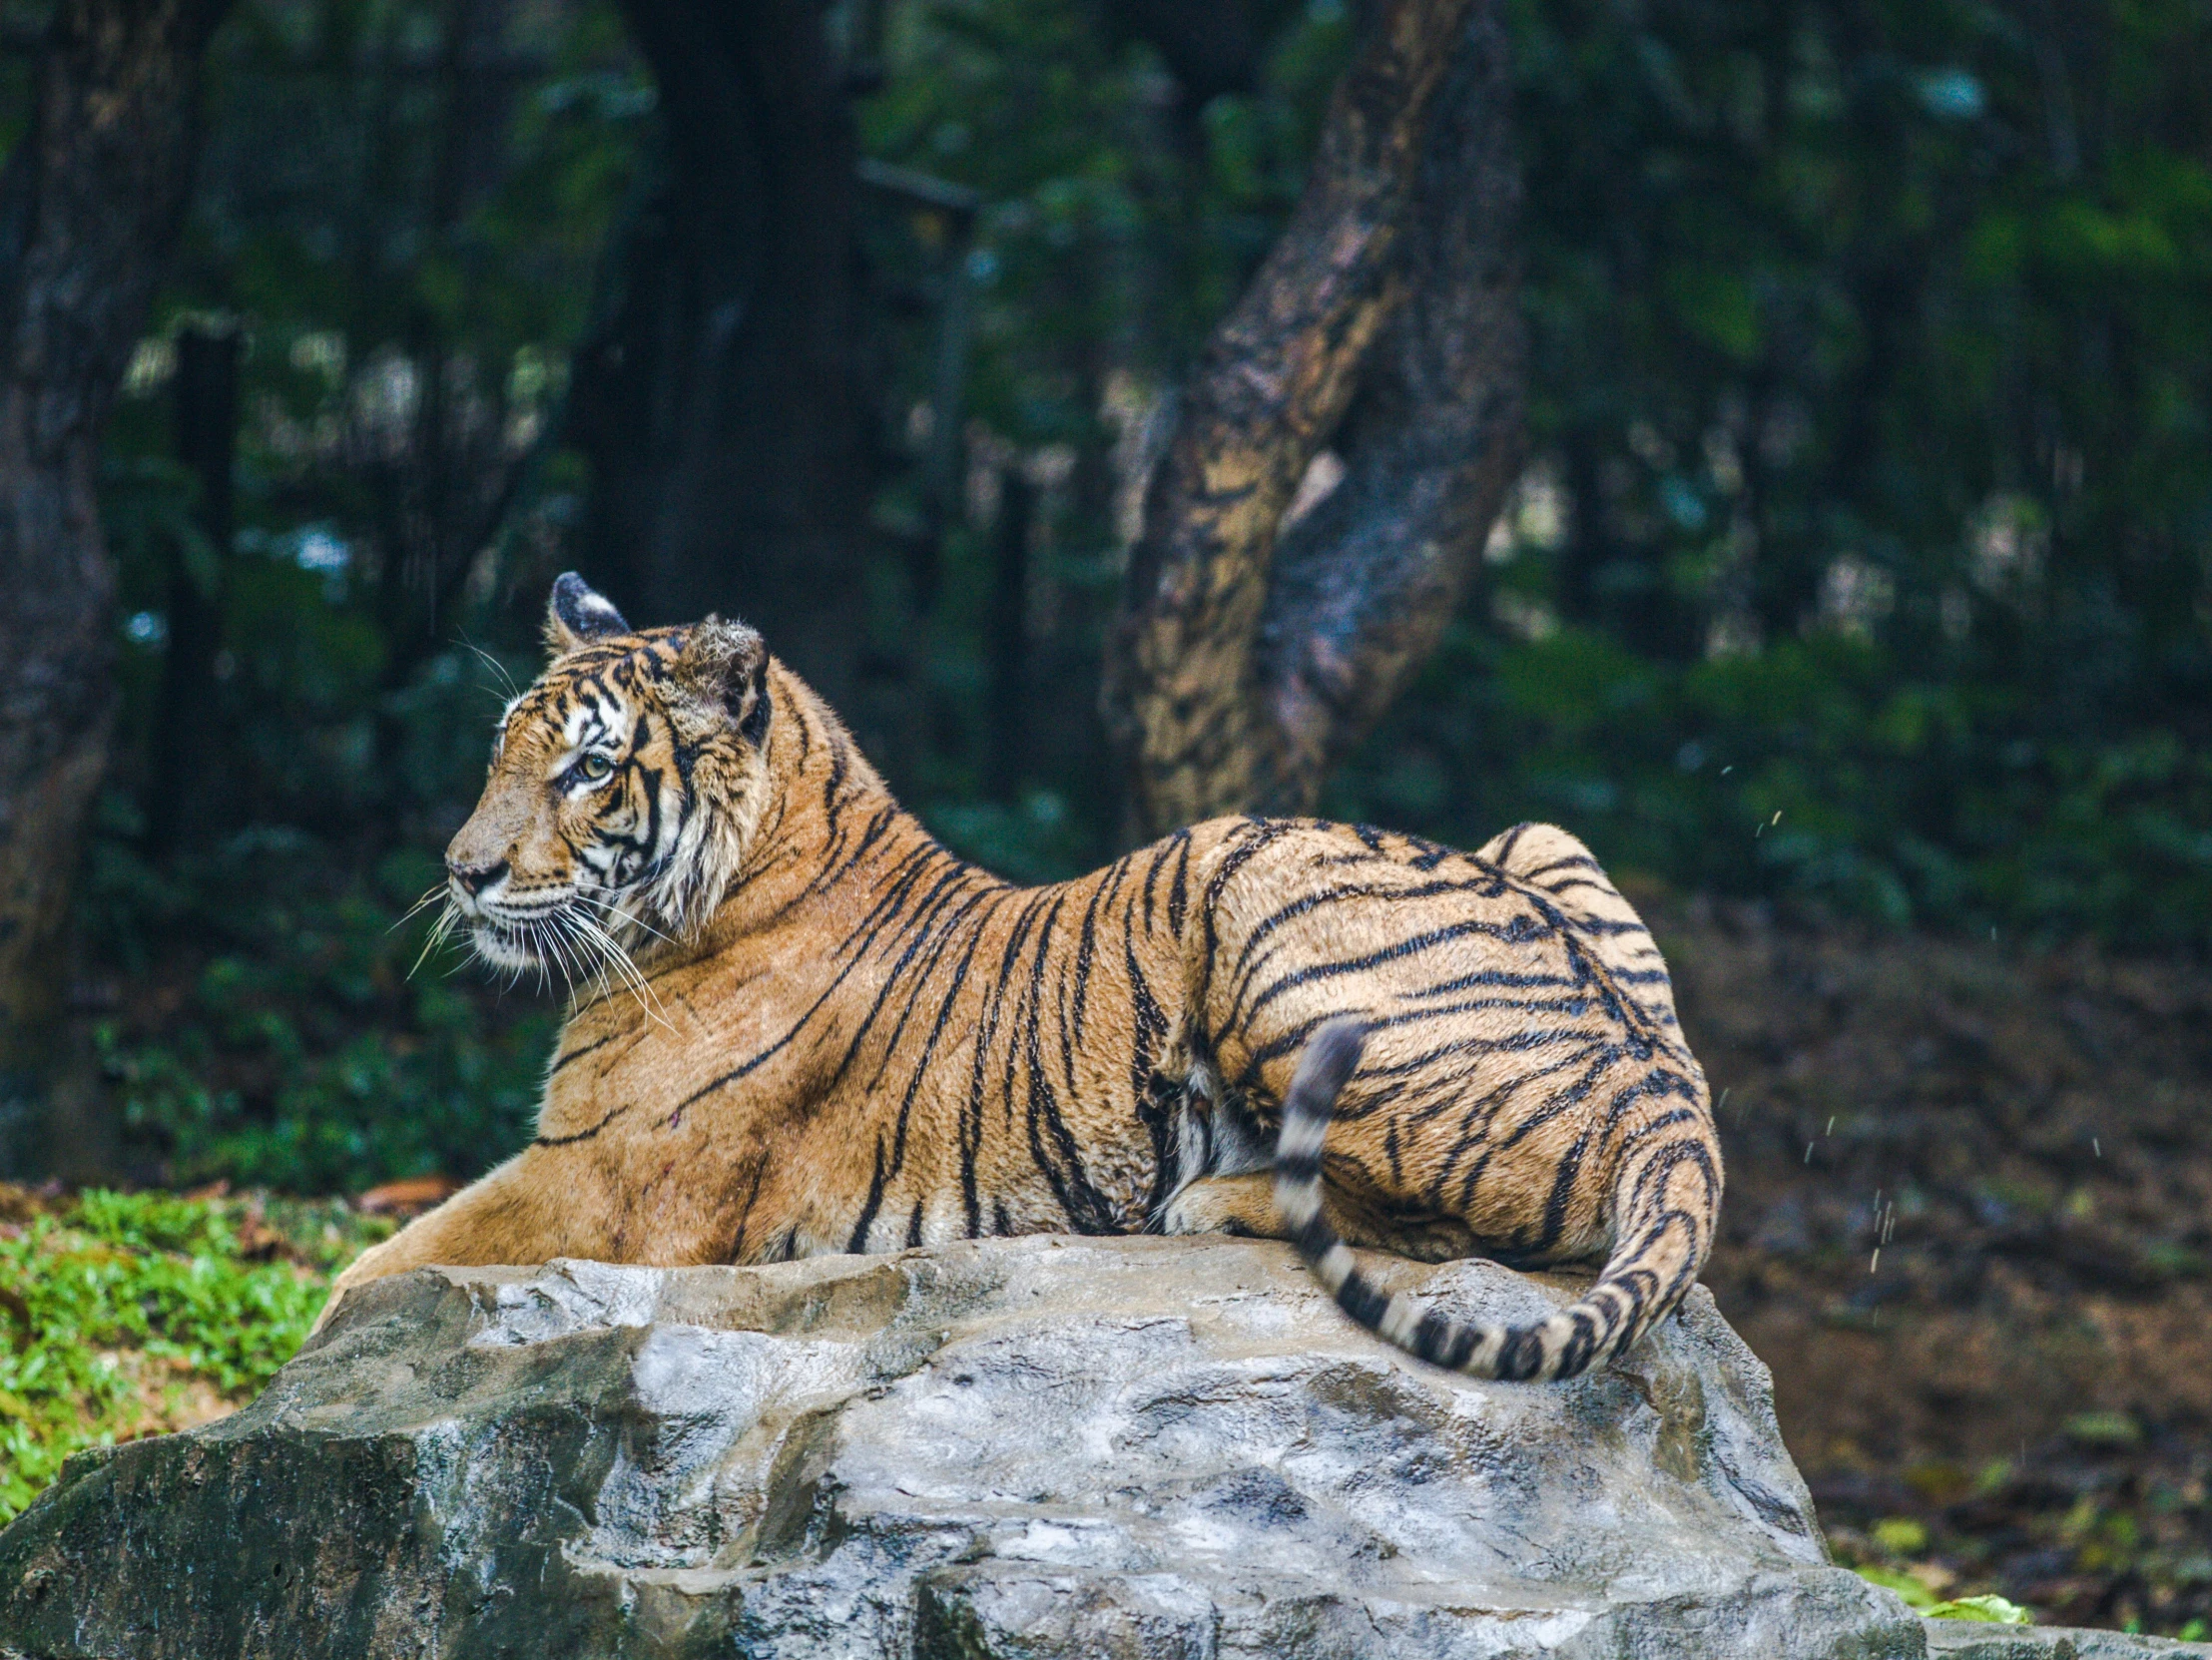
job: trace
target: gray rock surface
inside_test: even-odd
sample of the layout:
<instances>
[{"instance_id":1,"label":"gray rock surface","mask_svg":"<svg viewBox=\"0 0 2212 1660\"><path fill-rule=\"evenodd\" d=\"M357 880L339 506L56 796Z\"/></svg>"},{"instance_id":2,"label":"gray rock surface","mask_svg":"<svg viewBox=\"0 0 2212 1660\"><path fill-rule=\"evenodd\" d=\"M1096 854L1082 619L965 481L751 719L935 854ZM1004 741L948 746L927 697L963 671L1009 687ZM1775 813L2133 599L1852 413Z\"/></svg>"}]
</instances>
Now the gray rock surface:
<instances>
[{"instance_id":1,"label":"gray rock surface","mask_svg":"<svg viewBox=\"0 0 2212 1660\"><path fill-rule=\"evenodd\" d=\"M1701 1291L1624 1365L1563 1385L1481 1383L1426 1370L1346 1323L1282 1246L1234 1240L1019 1240L763 1268L665 1271L565 1262L534 1270L431 1271L367 1286L247 1410L192 1432L85 1455L0 1538L0 1653L40 1657L388 1656L1117 1657L1630 1657L1920 1659L1929 1638L1895 1597L1828 1563L1806 1491L1777 1434L1766 1374ZM1398 1271L1463 1315L1524 1320L1572 1297L1573 1285L1472 1262ZM1955 1651L1979 1660L2067 1660L2053 1651Z\"/></svg>"},{"instance_id":2,"label":"gray rock surface","mask_svg":"<svg viewBox=\"0 0 2212 1660\"><path fill-rule=\"evenodd\" d=\"M1930 1620L1928 1649L1933 1660L2212 1660L2212 1645L2097 1630L2006 1626L1948 1620Z\"/></svg>"}]
</instances>

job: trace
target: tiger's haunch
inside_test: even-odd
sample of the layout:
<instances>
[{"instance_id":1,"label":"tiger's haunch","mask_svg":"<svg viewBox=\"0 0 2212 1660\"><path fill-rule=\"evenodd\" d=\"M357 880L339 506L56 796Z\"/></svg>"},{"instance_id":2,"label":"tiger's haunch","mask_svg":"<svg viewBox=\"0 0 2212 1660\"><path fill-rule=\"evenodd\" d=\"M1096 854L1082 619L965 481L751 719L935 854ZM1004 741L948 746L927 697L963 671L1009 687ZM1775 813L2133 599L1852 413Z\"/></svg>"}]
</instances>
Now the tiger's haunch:
<instances>
[{"instance_id":1,"label":"tiger's haunch","mask_svg":"<svg viewBox=\"0 0 2212 1660\"><path fill-rule=\"evenodd\" d=\"M1324 1145L1337 1097L1358 1066L1366 1029L1356 1020L1342 1019L1327 1023L1311 1040L1288 1093L1275 1165L1275 1196L1295 1247L1351 1319L1424 1362L1477 1376L1517 1381L1569 1379L1631 1347L1687 1291L1706 1255L1710 1217L1701 1228L1706 1191L1718 1189L1718 1148L1710 1122L1686 1113L1675 1120L1673 1136L1633 1162L1615 1202L1633 1218L1625 1237L1588 1293L1568 1310L1526 1326L1470 1325L1447 1318L1405 1294L1386 1296L1362 1275L1354 1255L1330 1225L1324 1209ZM1679 1163L1693 1174L1689 1212L1654 1205L1666 1182L1652 1182L1653 1171Z\"/></svg>"}]
</instances>

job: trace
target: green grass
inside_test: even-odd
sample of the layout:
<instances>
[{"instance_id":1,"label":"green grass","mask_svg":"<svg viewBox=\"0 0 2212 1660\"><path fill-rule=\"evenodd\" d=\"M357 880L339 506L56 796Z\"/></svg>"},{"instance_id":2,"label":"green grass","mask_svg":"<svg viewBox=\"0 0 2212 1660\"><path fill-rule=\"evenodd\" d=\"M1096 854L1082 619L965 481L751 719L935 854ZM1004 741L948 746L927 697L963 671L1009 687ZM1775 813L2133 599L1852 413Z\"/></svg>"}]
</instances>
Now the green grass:
<instances>
[{"instance_id":1,"label":"green grass","mask_svg":"<svg viewBox=\"0 0 2212 1660\"><path fill-rule=\"evenodd\" d=\"M245 1403L295 1351L315 1318L335 1270L391 1225L353 1216L341 1202L311 1203L90 1191L48 1207L21 1190L0 1190L0 1524L22 1511L76 1450L186 1427Z\"/></svg>"}]
</instances>

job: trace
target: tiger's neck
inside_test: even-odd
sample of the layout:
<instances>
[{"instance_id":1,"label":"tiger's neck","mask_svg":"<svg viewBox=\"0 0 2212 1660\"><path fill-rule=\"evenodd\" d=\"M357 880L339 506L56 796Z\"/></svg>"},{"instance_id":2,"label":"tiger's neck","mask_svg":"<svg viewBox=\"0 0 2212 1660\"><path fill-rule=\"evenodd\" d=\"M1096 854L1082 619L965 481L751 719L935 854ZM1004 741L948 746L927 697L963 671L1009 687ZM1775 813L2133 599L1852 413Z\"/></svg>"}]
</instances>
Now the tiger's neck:
<instances>
[{"instance_id":1,"label":"tiger's neck","mask_svg":"<svg viewBox=\"0 0 2212 1660\"><path fill-rule=\"evenodd\" d=\"M722 902L697 939L681 951L688 958L741 949L748 936L818 917L841 935L867 909L867 895L926 869L931 880L992 889L1011 885L943 849L916 818L902 808L834 714L804 682L778 662L772 669L769 689L775 702L766 761L757 799L742 805L747 821L745 850Z\"/></svg>"}]
</instances>

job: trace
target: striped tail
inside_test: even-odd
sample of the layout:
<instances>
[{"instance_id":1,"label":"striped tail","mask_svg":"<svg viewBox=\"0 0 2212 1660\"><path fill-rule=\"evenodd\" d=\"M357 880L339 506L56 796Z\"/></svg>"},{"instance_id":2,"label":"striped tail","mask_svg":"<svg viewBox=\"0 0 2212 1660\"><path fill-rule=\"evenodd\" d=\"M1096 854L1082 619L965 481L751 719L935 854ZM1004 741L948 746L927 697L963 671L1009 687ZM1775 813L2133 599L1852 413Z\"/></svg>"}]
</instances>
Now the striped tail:
<instances>
[{"instance_id":1,"label":"striped tail","mask_svg":"<svg viewBox=\"0 0 2212 1660\"><path fill-rule=\"evenodd\" d=\"M1357 1020L1339 1017L1319 1028L1303 1053L1287 1097L1275 1164L1275 1198L1299 1251L1317 1278L1356 1323L1425 1362L1478 1377L1515 1381L1569 1379L1626 1351L1688 1292L1709 1253L1719 1199L1720 1160L1712 1123L1702 1111L1670 1111L1663 1123L1645 1124L1623 1154L1616 1195L1616 1249L1587 1293L1573 1306L1527 1326L1468 1325L1440 1314L1408 1294L1384 1295L1361 1273L1354 1254L1331 1227L1323 1205L1323 1148L1338 1096L1359 1064L1367 1028Z\"/></svg>"}]
</instances>

